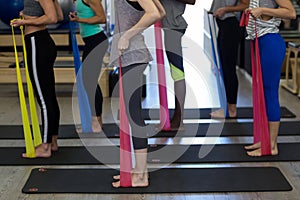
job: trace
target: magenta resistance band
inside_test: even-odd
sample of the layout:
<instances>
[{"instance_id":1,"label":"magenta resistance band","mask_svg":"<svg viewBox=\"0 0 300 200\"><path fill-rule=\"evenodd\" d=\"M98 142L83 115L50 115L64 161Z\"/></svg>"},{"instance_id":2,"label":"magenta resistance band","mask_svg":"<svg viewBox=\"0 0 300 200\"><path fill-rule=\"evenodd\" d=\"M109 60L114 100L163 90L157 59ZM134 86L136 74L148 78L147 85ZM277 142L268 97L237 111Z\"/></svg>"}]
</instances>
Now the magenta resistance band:
<instances>
[{"instance_id":1,"label":"magenta resistance band","mask_svg":"<svg viewBox=\"0 0 300 200\"><path fill-rule=\"evenodd\" d=\"M123 187L131 187L132 185L131 177L132 163L131 151L130 130L129 123L126 112L123 91L122 72L122 68L121 59L119 56L119 72L120 77L119 84L120 84L119 88L120 102L120 186Z\"/></svg>"},{"instance_id":2,"label":"magenta resistance band","mask_svg":"<svg viewBox=\"0 0 300 200\"><path fill-rule=\"evenodd\" d=\"M156 53L157 64L158 76L158 85L159 89L160 105L160 115L161 129L167 131L167 130L171 130L170 125L170 119L168 107L168 103L166 85L166 81L164 63L163 48L162 41L161 24L162 23L158 22L154 24L155 29L155 33Z\"/></svg>"},{"instance_id":3,"label":"magenta resistance band","mask_svg":"<svg viewBox=\"0 0 300 200\"><path fill-rule=\"evenodd\" d=\"M254 130L254 143L261 142L261 155L271 155L270 137L268 123L264 94L263 82L262 77L260 57L258 39L256 28L256 19L255 21L255 28L256 36L255 40L251 41L251 51L252 73L252 82L253 104L253 108ZM249 20L250 12L244 12L241 19L240 26L247 26Z\"/></svg>"}]
</instances>

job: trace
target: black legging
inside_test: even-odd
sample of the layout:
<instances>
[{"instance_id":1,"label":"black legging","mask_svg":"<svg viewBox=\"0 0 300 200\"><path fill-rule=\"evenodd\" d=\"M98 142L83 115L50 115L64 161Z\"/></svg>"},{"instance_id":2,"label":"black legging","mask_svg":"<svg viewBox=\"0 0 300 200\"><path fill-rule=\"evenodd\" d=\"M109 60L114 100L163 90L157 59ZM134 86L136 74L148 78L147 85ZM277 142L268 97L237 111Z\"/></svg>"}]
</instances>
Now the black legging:
<instances>
[{"instance_id":1,"label":"black legging","mask_svg":"<svg viewBox=\"0 0 300 200\"><path fill-rule=\"evenodd\" d=\"M145 122L142 115L142 96L143 76L143 72L148 64L142 63L144 64L136 64L125 67L122 68L123 79L123 90L124 98L126 109L126 111L131 128L132 132L132 136L133 144L135 150L147 148L148 144L147 137L147 133L152 130L149 129L150 126L146 126Z\"/></svg>"},{"instance_id":2,"label":"black legging","mask_svg":"<svg viewBox=\"0 0 300 200\"><path fill-rule=\"evenodd\" d=\"M52 143L52 135L58 135L60 115L59 105L58 104L55 91L55 81L54 72L53 68L57 53L56 47L54 42L50 36L47 30L37 31L38 32L31 33L25 36L25 42L27 50L27 56L28 68L30 77L36 98L41 110L42 126L42 139L43 143Z\"/></svg>"},{"instance_id":3,"label":"black legging","mask_svg":"<svg viewBox=\"0 0 300 200\"><path fill-rule=\"evenodd\" d=\"M220 52L220 56L222 67L223 74L224 78L224 83L226 92L227 102L230 104L237 104L238 80L236 70L237 57L239 44L242 36L241 29L239 25L238 21L236 17L231 17L224 20L217 19L217 23L219 28L218 39L218 43Z\"/></svg>"},{"instance_id":4,"label":"black legging","mask_svg":"<svg viewBox=\"0 0 300 200\"><path fill-rule=\"evenodd\" d=\"M104 55L107 50L108 46L108 44L107 37L103 31L99 33L88 37L83 38L83 40L85 44L82 57L82 61L83 63L93 50L97 47L97 51L92 53L97 55L95 61L95 56L91 55L91 62L89 62L87 66L89 68L83 68L83 79L85 87L85 89L89 98L89 102L91 109L92 115L95 116L100 116L102 115L102 111L103 97L100 87L98 84L98 80ZM95 89L88 86L88 83L95 83L97 84L96 91L96 95L95 93ZM92 107L92 105L95 105L95 111ZM97 46L101 44L101 47Z\"/></svg>"}]
</instances>

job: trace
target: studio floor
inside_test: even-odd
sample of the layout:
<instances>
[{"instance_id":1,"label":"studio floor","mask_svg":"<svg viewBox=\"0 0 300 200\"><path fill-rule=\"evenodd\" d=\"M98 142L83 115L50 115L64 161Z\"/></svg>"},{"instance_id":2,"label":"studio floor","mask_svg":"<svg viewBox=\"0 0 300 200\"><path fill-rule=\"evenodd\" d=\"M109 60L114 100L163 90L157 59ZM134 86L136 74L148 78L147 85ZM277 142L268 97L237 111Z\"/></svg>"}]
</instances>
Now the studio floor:
<instances>
[{"instance_id":1,"label":"studio floor","mask_svg":"<svg viewBox=\"0 0 300 200\"><path fill-rule=\"evenodd\" d=\"M62 194L26 194L22 193L22 189L29 176L32 169L37 167L58 168L95 168L99 169L108 168L108 166L102 165L53 165L47 166L43 165L29 166L0 166L0 200L21 200L25 199L38 200L70 199L75 200L118 199L127 200L162 200L166 199L179 200L222 200L226 199L231 200L271 200L275 199L286 200L298 200L300 195L300 162L248 162L218 163L213 164L208 162L199 164L171 164L170 167L177 168L205 168L234 167L278 167L292 187L293 191L281 192L242 192L210 193L176 193L154 194L76 194L72 193ZM200 8L207 7L210 5L211 1L206 2L187 8L186 17L189 21L189 27L186 33L187 37L183 38L183 49L187 88L187 92L185 108L200 108L219 107L219 102L218 93L215 76L211 68L211 64L200 47L196 45L204 43L198 35L203 35L203 31L200 27L204 26L199 19L202 19ZM18 125L22 124L17 85L15 84L0 84L0 125ZM202 137L160 138L153 138L149 139L149 144L165 144L169 145L176 144L183 145L200 144L228 144L251 143L254 139L249 136L242 136L240 137L212 137L208 138ZM75 126L78 122L78 112L76 109L76 99L72 98L73 85L69 84L61 84L56 86L58 99L61 112L60 124L72 124ZM156 68L154 63L151 63L145 72L147 79L147 95L143 102L143 108L158 108L159 102L158 97ZM252 107L252 101L251 80L248 75L244 70L238 69L239 87L237 107ZM296 118L282 118L282 122L300 120L300 98L292 94L280 87L279 91L280 95L280 103L295 114ZM116 96L112 98L104 98L103 109L103 122L106 123L118 122L117 115L119 108L119 100ZM24 147L24 141L21 139L0 139L0 147ZM168 94L169 109L174 107L173 83L171 76L167 72ZM59 147L70 146L83 146L82 140L78 139L63 139L59 140ZM277 139L279 143L291 143L300 142L300 134L295 136L281 136ZM207 119L196 119L192 120L184 120L184 123L223 123L223 121ZM109 145L104 139L100 144L105 146L119 145L119 139L111 139ZM252 119L230 119L225 122L237 122L241 123L252 122ZM158 123L158 121L148 121L148 123ZM298 154L298 152L292 152L292 154ZM203 186L207 180L203 180ZM119 167L116 165L111 167Z\"/></svg>"}]
</instances>

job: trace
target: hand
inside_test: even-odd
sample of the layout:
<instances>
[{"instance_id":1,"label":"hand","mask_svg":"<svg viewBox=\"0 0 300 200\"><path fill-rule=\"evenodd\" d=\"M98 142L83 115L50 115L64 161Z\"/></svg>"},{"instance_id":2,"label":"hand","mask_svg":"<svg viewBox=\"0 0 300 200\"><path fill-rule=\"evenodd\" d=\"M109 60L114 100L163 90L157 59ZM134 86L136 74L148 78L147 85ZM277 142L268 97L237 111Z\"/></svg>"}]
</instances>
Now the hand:
<instances>
[{"instance_id":1,"label":"hand","mask_svg":"<svg viewBox=\"0 0 300 200\"><path fill-rule=\"evenodd\" d=\"M69 20L73 22L77 22L79 18L78 19L77 12L70 12L69 15Z\"/></svg>"},{"instance_id":2,"label":"hand","mask_svg":"<svg viewBox=\"0 0 300 200\"><path fill-rule=\"evenodd\" d=\"M18 27L24 25L24 20L22 19L15 19L11 21L10 24L10 25L14 27Z\"/></svg>"},{"instance_id":3,"label":"hand","mask_svg":"<svg viewBox=\"0 0 300 200\"><path fill-rule=\"evenodd\" d=\"M23 11L21 11L20 10L19 15L22 20L24 18L24 14Z\"/></svg>"},{"instance_id":4,"label":"hand","mask_svg":"<svg viewBox=\"0 0 300 200\"><path fill-rule=\"evenodd\" d=\"M254 9L249 9L250 12L252 16L256 18L260 18L263 13L263 9L261 8L252 8Z\"/></svg>"},{"instance_id":5,"label":"hand","mask_svg":"<svg viewBox=\"0 0 300 200\"><path fill-rule=\"evenodd\" d=\"M213 16L218 17L216 18L220 18L224 16L226 12L226 10L223 6L223 8L220 8L216 10L213 14Z\"/></svg>"},{"instance_id":6,"label":"hand","mask_svg":"<svg viewBox=\"0 0 300 200\"><path fill-rule=\"evenodd\" d=\"M122 36L121 36L118 43L118 49L119 55L123 55L122 54L125 50L129 48L129 41L126 37Z\"/></svg>"}]
</instances>

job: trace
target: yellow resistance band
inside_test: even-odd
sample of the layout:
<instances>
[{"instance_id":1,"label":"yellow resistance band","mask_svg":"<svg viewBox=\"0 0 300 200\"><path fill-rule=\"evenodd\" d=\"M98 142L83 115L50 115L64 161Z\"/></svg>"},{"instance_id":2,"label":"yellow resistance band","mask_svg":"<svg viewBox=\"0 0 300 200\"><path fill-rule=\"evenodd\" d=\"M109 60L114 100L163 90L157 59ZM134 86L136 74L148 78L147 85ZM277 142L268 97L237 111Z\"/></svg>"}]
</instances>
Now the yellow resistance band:
<instances>
[{"instance_id":1,"label":"yellow resistance band","mask_svg":"<svg viewBox=\"0 0 300 200\"><path fill-rule=\"evenodd\" d=\"M31 130L29 121L24 92L21 74L21 71L19 65L18 54L16 45L16 41L14 32L14 28L12 25L12 35L14 47L15 56L16 64L16 69L18 84L20 103L21 111L22 115L23 127L25 141L26 149L26 156L29 158L34 158L36 157L35 153L35 149L34 146L39 146L42 142L40 130L36 108L34 94L28 71L27 56L26 48L25 44L23 26L20 26L21 34L23 49L24 57L24 61L26 77L29 100L31 118L34 140L34 144L33 142Z\"/></svg>"}]
</instances>

